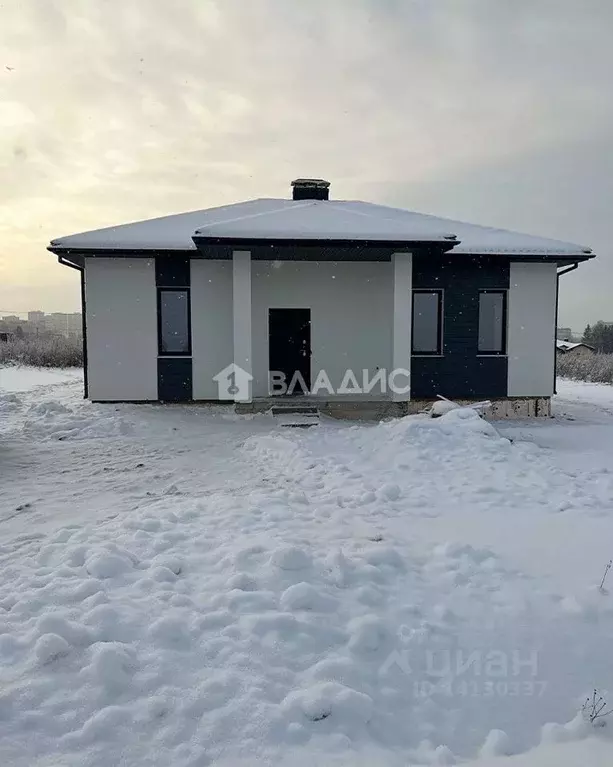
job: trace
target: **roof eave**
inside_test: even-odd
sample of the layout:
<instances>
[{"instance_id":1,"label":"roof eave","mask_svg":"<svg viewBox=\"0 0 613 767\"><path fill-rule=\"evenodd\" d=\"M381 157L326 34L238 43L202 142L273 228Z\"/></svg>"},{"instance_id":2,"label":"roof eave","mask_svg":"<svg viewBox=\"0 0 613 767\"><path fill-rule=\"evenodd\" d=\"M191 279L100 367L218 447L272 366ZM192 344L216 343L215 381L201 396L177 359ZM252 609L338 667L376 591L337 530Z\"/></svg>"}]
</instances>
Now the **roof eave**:
<instances>
[{"instance_id":1,"label":"roof eave","mask_svg":"<svg viewBox=\"0 0 613 767\"><path fill-rule=\"evenodd\" d=\"M47 250L61 258L75 262L82 266L86 257L93 258L113 257L118 258L154 258L158 256L175 256L192 257L197 256L198 251L194 248L154 248L132 247L112 248L96 247L90 248L49 245Z\"/></svg>"},{"instance_id":2,"label":"roof eave","mask_svg":"<svg viewBox=\"0 0 613 767\"><path fill-rule=\"evenodd\" d=\"M434 241L428 240L363 240L351 239L343 240L290 238L286 239L213 237L209 235L194 235L192 239L195 247L181 248L107 247L79 247L51 243L46 249L68 262L81 268L86 257L117 257L115 258L171 256L197 257L202 251L203 246L212 245L249 249L249 246L281 246L285 245L310 247L369 248L382 248L408 251L417 248L443 253L450 252L458 257L499 256L523 261L544 262L554 262L563 265L585 262L596 257L595 253L582 251L575 253L538 253L491 251L472 252L454 251L455 247L461 243L457 240Z\"/></svg>"},{"instance_id":3,"label":"roof eave","mask_svg":"<svg viewBox=\"0 0 613 767\"><path fill-rule=\"evenodd\" d=\"M595 258L596 254L591 252L587 253L583 251L575 253L567 252L536 252L504 250L480 250L476 249L471 251L454 251L454 255L459 256L473 257L488 256L505 257L512 260L553 262L556 261L567 263L574 263L583 262Z\"/></svg>"},{"instance_id":4,"label":"roof eave","mask_svg":"<svg viewBox=\"0 0 613 767\"><path fill-rule=\"evenodd\" d=\"M414 240L400 239L371 239L349 238L345 239L317 237L305 238L289 237L285 238L220 236L201 234L194 234L192 238L197 248L209 245L242 248L248 250L250 246L255 247L269 246L274 247L288 246L350 248L385 248L409 251L413 248L425 248L439 251L443 253L450 251L459 244L459 240L450 238Z\"/></svg>"}]
</instances>

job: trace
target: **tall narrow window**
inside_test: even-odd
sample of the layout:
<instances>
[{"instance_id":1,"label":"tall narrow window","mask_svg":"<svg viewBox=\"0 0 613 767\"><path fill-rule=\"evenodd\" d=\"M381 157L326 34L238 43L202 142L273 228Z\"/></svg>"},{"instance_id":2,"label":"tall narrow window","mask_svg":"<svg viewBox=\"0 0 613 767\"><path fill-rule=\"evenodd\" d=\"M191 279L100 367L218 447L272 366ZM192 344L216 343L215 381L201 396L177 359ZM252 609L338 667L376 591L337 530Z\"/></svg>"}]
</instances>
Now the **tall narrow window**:
<instances>
[{"instance_id":1,"label":"tall narrow window","mask_svg":"<svg viewBox=\"0 0 613 767\"><path fill-rule=\"evenodd\" d=\"M505 354L506 350L506 291L479 291L479 317L478 340L478 352L484 354Z\"/></svg>"},{"instance_id":2,"label":"tall narrow window","mask_svg":"<svg viewBox=\"0 0 613 767\"><path fill-rule=\"evenodd\" d=\"M432 354L437 355L442 353L442 290L413 290L412 328L412 354Z\"/></svg>"},{"instance_id":3,"label":"tall narrow window","mask_svg":"<svg viewBox=\"0 0 613 767\"><path fill-rule=\"evenodd\" d=\"M191 355L191 347L189 289L177 289L159 288L158 293L159 340L159 355Z\"/></svg>"}]
</instances>

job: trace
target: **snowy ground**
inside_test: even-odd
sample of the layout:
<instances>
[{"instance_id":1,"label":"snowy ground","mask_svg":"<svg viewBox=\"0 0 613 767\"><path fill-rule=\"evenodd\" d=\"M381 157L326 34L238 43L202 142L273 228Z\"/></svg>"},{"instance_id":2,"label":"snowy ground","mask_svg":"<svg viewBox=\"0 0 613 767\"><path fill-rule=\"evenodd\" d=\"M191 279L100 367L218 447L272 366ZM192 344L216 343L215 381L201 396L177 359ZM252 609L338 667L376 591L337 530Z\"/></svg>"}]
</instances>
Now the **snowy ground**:
<instances>
[{"instance_id":1,"label":"snowy ground","mask_svg":"<svg viewBox=\"0 0 613 767\"><path fill-rule=\"evenodd\" d=\"M613 387L561 382L555 419L491 426L464 410L433 420L418 416L374 426L326 422L312 430L281 429L271 417L236 418L224 408L92 405L81 400L81 385L74 372L0 369L0 763L20 767L245 764L440 765L469 760L474 767L531 767L612 764L613 748L607 730L586 725L576 711L595 686L613 698L613 597L597 590L606 564L613 554Z\"/></svg>"},{"instance_id":2,"label":"snowy ground","mask_svg":"<svg viewBox=\"0 0 613 767\"><path fill-rule=\"evenodd\" d=\"M3 393L24 392L47 385L72 381L82 381L83 373L81 369L31 368L12 366L0 367L0 389Z\"/></svg>"}]
</instances>

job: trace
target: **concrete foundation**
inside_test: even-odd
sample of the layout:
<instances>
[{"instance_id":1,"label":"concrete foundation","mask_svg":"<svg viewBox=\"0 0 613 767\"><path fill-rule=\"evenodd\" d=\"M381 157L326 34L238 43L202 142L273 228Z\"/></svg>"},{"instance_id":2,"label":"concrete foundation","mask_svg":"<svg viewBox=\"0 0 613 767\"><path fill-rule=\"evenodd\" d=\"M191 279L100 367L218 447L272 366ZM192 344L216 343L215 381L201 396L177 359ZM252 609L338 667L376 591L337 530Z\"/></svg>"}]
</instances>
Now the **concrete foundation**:
<instances>
[{"instance_id":1,"label":"concrete foundation","mask_svg":"<svg viewBox=\"0 0 613 767\"><path fill-rule=\"evenodd\" d=\"M315 408L320 414L339 419L360 420L380 420L420 413L428 409L435 400L414 400L401 402L388 400L349 399L344 398L332 399L322 399L314 397L269 397L256 399L248 403L237 403L235 407L237 413L257 413L266 412L274 408L276 412L281 412L287 408L288 412L297 413ZM521 419L551 416L551 397L515 397L490 401L492 405L483 411L484 417L489 420L506 419ZM458 400L457 404L470 405L472 400Z\"/></svg>"}]
</instances>

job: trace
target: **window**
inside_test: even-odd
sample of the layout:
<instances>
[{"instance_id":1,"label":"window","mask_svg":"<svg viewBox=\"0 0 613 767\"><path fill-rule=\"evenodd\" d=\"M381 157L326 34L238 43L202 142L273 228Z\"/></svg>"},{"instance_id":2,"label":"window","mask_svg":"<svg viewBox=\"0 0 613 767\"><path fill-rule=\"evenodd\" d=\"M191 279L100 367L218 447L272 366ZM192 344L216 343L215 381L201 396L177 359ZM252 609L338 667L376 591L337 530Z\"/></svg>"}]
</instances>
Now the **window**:
<instances>
[{"instance_id":1,"label":"window","mask_svg":"<svg viewBox=\"0 0 613 767\"><path fill-rule=\"evenodd\" d=\"M484 354L505 354L506 350L506 291L480 291L479 296L478 352Z\"/></svg>"},{"instance_id":2,"label":"window","mask_svg":"<svg viewBox=\"0 0 613 767\"><path fill-rule=\"evenodd\" d=\"M190 310L189 302L190 294L189 289L177 289L159 288L158 293L158 323L159 355L191 355Z\"/></svg>"},{"instance_id":3,"label":"window","mask_svg":"<svg viewBox=\"0 0 613 767\"><path fill-rule=\"evenodd\" d=\"M414 290L413 295L412 328L412 354L433 354L440 355L442 351L442 290Z\"/></svg>"}]
</instances>

